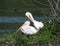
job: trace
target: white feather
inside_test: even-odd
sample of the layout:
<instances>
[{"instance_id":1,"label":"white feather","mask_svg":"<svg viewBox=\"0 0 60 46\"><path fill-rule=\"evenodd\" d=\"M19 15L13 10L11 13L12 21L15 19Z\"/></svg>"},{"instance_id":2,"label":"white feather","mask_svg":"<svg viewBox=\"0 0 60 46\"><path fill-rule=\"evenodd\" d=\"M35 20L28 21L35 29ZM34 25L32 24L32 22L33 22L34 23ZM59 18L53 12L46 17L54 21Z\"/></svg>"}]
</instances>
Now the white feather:
<instances>
[{"instance_id":1,"label":"white feather","mask_svg":"<svg viewBox=\"0 0 60 46\"><path fill-rule=\"evenodd\" d=\"M31 35L36 33L38 31L32 26L30 26L30 21L27 21L17 30L20 31L23 33L29 35L27 34Z\"/></svg>"},{"instance_id":2,"label":"white feather","mask_svg":"<svg viewBox=\"0 0 60 46\"><path fill-rule=\"evenodd\" d=\"M41 28L43 28L44 24L41 22L34 20L34 19L31 13L30 12L26 12L26 14L25 14L28 19L32 22L33 22L33 25L39 30Z\"/></svg>"}]
</instances>

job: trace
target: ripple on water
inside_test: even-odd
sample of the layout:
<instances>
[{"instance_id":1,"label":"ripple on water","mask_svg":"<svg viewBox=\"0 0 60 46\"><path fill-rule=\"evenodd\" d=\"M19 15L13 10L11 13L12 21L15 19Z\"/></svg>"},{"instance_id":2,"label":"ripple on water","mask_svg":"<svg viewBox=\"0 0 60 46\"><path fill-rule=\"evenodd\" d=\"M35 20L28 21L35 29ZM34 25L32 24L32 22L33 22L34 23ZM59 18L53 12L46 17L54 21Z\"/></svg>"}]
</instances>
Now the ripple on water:
<instances>
[{"instance_id":1,"label":"ripple on water","mask_svg":"<svg viewBox=\"0 0 60 46\"><path fill-rule=\"evenodd\" d=\"M28 20L26 17L0 17L0 23L20 23L24 22ZM42 17L34 17L35 19L40 21L41 20L42 21L46 18ZM42 20L42 18L43 18L43 19Z\"/></svg>"}]
</instances>

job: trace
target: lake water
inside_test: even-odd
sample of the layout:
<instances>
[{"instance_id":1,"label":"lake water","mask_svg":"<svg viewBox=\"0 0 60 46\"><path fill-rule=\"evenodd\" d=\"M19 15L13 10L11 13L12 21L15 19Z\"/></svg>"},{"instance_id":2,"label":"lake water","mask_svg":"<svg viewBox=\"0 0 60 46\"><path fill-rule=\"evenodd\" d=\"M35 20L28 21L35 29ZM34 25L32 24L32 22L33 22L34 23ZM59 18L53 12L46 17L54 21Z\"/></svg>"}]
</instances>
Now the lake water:
<instances>
[{"instance_id":1,"label":"lake water","mask_svg":"<svg viewBox=\"0 0 60 46\"><path fill-rule=\"evenodd\" d=\"M35 19L39 21L44 21L45 20L45 17L40 17L44 15L47 15L48 16L50 14L50 11L51 11L50 6L45 6L45 5L42 5L34 1L32 4L31 0L27 1L27 0L24 0L22 1L22 0L6 0L4 1L4 0L2 0L0 1L0 33L5 33L6 32L7 33L13 32L16 31L25 21L29 20L24 15L26 11L28 11L31 12L34 16ZM48 3L48 5L50 4L47 1L44 1L44 4L46 4L46 2ZM43 2L42 0L40 1ZM32 5L34 3L34 5ZM40 15L42 15L40 16ZM30 5L29 4L30 4ZM38 16L37 15L38 15ZM36 17L37 16L37 17ZM49 18L50 18L50 17Z\"/></svg>"},{"instance_id":2,"label":"lake water","mask_svg":"<svg viewBox=\"0 0 60 46\"><path fill-rule=\"evenodd\" d=\"M0 16L0 33L11 33L17 30L22 24L23 23L29 19L26 17L10 17L4 16ZM42 22L46 19L43 17L38 16L40 17L37 16L36 18L34 15L35 20L39 21L43 21Z\"/></svg>"}]
</instances>

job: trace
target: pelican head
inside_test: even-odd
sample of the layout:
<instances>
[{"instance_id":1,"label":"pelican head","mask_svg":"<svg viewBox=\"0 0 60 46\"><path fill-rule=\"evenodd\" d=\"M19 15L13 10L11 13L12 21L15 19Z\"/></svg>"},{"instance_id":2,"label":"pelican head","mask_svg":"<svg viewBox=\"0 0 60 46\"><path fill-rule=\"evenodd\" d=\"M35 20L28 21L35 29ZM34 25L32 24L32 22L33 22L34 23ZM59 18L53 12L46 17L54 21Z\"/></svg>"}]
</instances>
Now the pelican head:
<instances>
[{"instance_id":1,"label":"pelican head","mask_svg":"<svg viewBox=\"0 0 60 46\"><path fill-rule=\"evenodd\" d=\"M30 21L26 21L23 25L30 25Z\"/></svg>"},{"instance_id":2,"label":"pelican head","mask_svg":"<svg viewBox=\"0 0 60 46\"><path fill-rule=\"evenodd\" d=\"M31 13L30 12L26 12L25 15L32 23L34 20L34 19Z\"/></svg>"},{"instance_id":3,"label":"pelican head","mask_svg":"<svg viewBox=\"0 0 60 46\"><path fill-rule=\"evenodd\" d=\"M25 12L27 13L24 15L28 16L26 15L33 15L29 12Z\"/></svg>"}]
</instances>

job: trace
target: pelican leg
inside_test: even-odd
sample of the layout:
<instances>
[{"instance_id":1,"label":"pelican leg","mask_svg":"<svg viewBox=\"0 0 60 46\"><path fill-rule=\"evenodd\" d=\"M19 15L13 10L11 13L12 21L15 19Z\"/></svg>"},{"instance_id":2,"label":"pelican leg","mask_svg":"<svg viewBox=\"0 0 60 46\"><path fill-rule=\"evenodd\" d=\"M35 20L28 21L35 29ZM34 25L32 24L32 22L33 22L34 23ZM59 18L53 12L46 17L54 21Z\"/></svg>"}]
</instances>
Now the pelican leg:
<instances>
[{"instance_id":1,"label":"pelican leg","mask_svg":"<svg viewBox=\"0 0 60 46\"><path fill-rule=\"evenodd\" d=\"M26 36L30 39L32 39L32 35L28 35Z\"/></svg>"}]
</instances>

